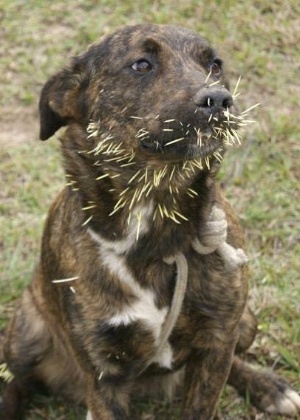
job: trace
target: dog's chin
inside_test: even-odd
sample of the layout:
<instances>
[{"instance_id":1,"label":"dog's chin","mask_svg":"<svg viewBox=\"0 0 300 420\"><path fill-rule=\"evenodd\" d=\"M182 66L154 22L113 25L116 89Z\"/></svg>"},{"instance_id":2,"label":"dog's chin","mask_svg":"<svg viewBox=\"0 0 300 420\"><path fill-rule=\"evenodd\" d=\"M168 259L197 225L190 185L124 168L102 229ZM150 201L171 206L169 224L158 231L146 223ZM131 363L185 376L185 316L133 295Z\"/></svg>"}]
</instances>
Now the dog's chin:
<instances>
[{"instance_id":1,"label":"dog's chin","mask_svg":"<svg viewBox=\"0 0 300 420\"><path fill-rule=\"evenodd\" d=\"M187 153L186 151L185 158L186 160L190 160L209 157L214 155L213 154L215 153L223 150L223 141L222 143L219 139L211 138L205 142L201 145L193 143L189 144L187 148Z\"/></svg>"},{"instance_id":2,"label":"dog's chin","mask_svg":"<svg viewBox=\"0 0 300 420\"><path fill-rule=\"evenodd\" d=\"M219 138L208 135L204 136L201 143L194 138L187 138L177 144L175 143L172 145L161 144L157 142L155 144L151 142L141 144L143 152L159 161L168 162L183 162L189 160L202 159L213 156L216 152L222 152L224 148L223 141Z\"/></svg>"}]
</instances>

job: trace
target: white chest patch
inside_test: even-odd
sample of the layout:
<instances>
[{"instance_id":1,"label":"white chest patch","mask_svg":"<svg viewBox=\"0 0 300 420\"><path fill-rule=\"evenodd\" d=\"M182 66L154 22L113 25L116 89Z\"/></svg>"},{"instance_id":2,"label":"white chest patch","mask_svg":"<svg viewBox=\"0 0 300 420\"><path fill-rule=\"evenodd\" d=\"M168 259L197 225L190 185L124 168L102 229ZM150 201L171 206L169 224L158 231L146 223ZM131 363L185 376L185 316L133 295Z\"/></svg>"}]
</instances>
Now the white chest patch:
<instances>
[{"instance_id":1,"label":"white chest patch","mask_svg":"<svg viewBox=\"0 0 300 420\"><path fill-rule=\"evenodd\" d=\"M111 326L129 325L134 322L138 321L142 322L153 335L155 345L158 346L159 342L160 333L168 311L167 307L159 309L156 305L154 292L149 289L142 288L136 280L128 268L126 261L126 253L135 247L137 240L137 235L144 235L149 229L149 217L152 217L153 205L148 208L135 208L132 213L132 216L128 225L127 235L124 239L117 241L108 241L90 229L88 231L93 240L98 244L102 262L109 272L117 277L121 283L125 283L136 297L136 300L130 305L124 306L122 310L118 312L107 321ZM153 360L160 365L166 367L171 367L172 361L172 352L171 347L168 342L161 352L161 354L157 354ZM137 219L136 214L142 215L139 221Z\"/></svg>"},{"instance_id":2,"label":"white chest patch","mask_svg":"<svg viewBox=\"0 0 300 420\"><path fill-rule=\"evenodd\" d=\"M126 231L126 235L124 239L118 240L108 240L103 238L99 235L90 229L88 231L92 238L100 245L101 249L106 249L111 251L119 255L127 253L135 247L139 238L148 232L150 228L150 218L152 218L153 212L153 203L149 203L149 206L136 206L132 209L131 214Z\"/></svg>"}]
</instances>

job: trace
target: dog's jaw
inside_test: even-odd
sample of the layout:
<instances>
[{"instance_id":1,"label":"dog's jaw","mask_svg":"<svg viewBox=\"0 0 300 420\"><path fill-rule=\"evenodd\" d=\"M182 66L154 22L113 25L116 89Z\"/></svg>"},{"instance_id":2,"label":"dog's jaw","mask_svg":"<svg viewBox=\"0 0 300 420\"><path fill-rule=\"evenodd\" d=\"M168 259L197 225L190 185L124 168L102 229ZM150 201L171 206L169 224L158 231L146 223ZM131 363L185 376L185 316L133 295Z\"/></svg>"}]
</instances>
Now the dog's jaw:
<instances>
[{"instance_id":1,"label":"dog's jaw","mask_svg":"<svg viewBox=\"0 0 300 420\"><path fill-rule=\"evenodd\" d=\"M245 124L244 116L236 116L228 109L220 111L218 116L211 114L205 124L191 118L189 123L184 123L174 118L164 119L160 115L143 117L131 116L130 132L124 134L124 138L115 135L114 128L110 130L102 126L102 121L91 121L87 127L87 140L93 142L94 146L91 150L81 152L95 156L94 166L99 167L99 175L96 180L119 178L117 183L123 180L123 188L118 193L118 199L111 212L111 216L126 206L128 212L143 199L153 196L159 190L172 197L173 206L167 205L163 202L157 204L157 213L162 217L167 217L178 223L180 218L186 221L186 216L181 214L176 204L176 194L193 196L197 195L191 186L195 178L202 173L213 172L223 158L225 148L240 143L242 129ZM198 109L193 113L197 114Z\"/></svg>"}]
</instances>

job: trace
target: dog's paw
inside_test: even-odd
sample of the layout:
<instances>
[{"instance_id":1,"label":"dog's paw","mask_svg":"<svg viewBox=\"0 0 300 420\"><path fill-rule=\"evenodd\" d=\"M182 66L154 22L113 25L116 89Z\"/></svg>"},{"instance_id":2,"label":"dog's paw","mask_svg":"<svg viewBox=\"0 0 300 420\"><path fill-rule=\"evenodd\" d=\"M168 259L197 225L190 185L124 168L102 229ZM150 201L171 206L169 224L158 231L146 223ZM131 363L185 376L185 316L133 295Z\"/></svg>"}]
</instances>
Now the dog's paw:
<instances>
[{"instance_id":1,"label":"dog's paw","mask_svg":"<svg viewBox=\"0 0 300 420\"><path fill-rule=\"evenodd\" d=\"M279 394L276 400L266 407L265 411L272 414L278 414L292 417L296 417L300 412L300 398L299 394L295 391L288 387L284 392Z\"/></svg>"},{"instance_id":2,"label":"dog's paw","mask_svg":"<svg viewBox=\"0 0 300 420\"><path fill-rule=\"evenodd\" d=\"M254 405L262 411L272 414L293 417L297 417L300 412L300 397L298 393L292 389L283 381L279 377L271 375L264 375L262 380L259 381L254 389L252 389L250 397Z\"/></svg>"}]
</instances>

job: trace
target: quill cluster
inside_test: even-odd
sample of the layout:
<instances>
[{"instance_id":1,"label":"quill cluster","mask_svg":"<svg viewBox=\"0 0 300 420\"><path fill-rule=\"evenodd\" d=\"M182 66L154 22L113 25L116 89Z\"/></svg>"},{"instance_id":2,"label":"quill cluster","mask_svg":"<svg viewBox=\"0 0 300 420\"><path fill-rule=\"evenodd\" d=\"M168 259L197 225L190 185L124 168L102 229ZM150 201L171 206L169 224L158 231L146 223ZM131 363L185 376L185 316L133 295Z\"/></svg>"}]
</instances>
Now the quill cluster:
<instances>
[{"instance_id":1,"label":"quill cluster","mask_svg":"<svg viewBox=\"0 0 300 420\"><path fill-rule=\"evenodd\" d=\"M203 137L206 142L218 141L219 147L206 155L199 157L184 158L182 161L168 162L161 161L160 166L152 166L146 162L142 163L136 159L136 149L130 148L121 140L115 140L111 133L101 133L101 121L90 121L87 130L88 137L99 141L91 151L83 152L94 155L95 160L94 165L101 168L101 174L95 179L99 181L108 178L113 179L121 176L121 170L125 168L130 169L132 174L127 183L126 187L121 191L112 211L110 217L124 208L127 212L129 224L132 217L132 210L144 199L150 198L155 192L163 191L169 195L169 205L162 204L157 200L153 214L154 221L158 217L170 219L178 224L189 219L179 211L176 198L182 193L180 186L184 188L186 194L193 198L199 194L190 187L191 182L200 171L210 170L212 160L222 162L225 148L241 144L243 129L247 124L254 121L247 119L250 111L259 104L256 104L239 115L235 115L228 109L224 111L224 121L219 126L217 117L210 115L208 122L215 119L215 124L212 128L212 135L208 138L199 128L187 126L186 136L173 139L162 145L166 149L172 144L187 141L192 129L196 135L196 144L200 151L203 146ZM138 129L135 135L136 141L142 142L149 137L149 131L143 127ZM142 217L141 212L135 211L134 214L139 225ZM184 125L175 119L164 120L164 124L177 123ZM239 80L232 96L235 98L239 95L237 91ZM163 131L173 131L172 128L164 128ZM139 117L131 116L132 118L144 121ZM94 207L93 202L88 208ZM158 114L155 119L159 118Z\"/></svg>"}]
</instances>

